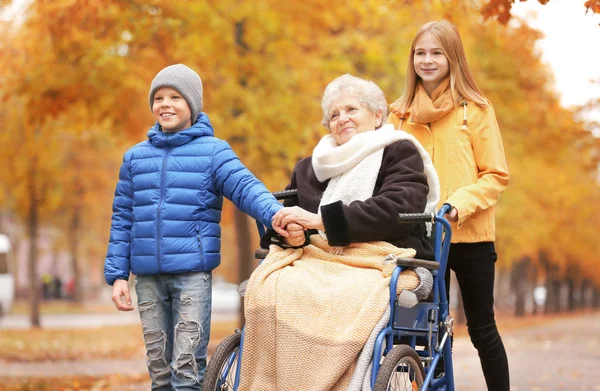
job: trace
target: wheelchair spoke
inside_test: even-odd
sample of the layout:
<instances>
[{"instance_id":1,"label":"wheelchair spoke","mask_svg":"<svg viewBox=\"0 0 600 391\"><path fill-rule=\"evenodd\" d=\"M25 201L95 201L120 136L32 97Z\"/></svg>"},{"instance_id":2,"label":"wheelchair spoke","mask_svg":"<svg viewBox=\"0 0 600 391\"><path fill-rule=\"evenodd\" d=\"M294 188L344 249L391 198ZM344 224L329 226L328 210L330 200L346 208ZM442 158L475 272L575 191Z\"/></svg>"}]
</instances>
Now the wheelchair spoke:
<instances>
[{"instance_id":1,"label":"wheelchair spoke","mask_svg":"<svg viewBox=\"0 0 600 391\"><path fill-rule=\"evenodd\" d=\"M208 364L204 380L203 391L233 391L237 374L237 365L239 357L241 335L237 333L225 338L217 347Z\"/></svg>"},{"instance_id":2,"label":"wheelchair spoke","mask_svg":"<svg viewBox=\"0 0 600 391\"><path fill-rule=\"evenodd\" d=\"M378 374L374 389L376 391L412 391L419 390L423 384L424 380L424 371L419 357L415 351L410 347L406 345L397 345L387 354L381 367Z\"/></svg>"},{"instance_id":3,"label":"wheelchair spoke","mask_svg":"<svg viewBox=\"0 0 600 391\"><path fill-rule=\"evenodd\" d=\"M414 368L410 364L407 359L402 361L398 362L397 366L390 379L389 384L388 391L418 391L419 387L416 380L416 373Z\"/></svg>"}]
</instances>

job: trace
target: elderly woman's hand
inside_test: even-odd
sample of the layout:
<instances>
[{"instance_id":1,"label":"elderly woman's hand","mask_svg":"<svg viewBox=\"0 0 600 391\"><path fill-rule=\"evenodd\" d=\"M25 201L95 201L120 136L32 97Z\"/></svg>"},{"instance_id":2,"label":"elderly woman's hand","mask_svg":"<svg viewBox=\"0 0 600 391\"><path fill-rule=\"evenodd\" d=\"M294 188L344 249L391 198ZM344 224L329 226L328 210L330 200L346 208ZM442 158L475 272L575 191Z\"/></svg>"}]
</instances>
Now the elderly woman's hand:
<instances>
[{"instance_id":1,"label":"elderly woman's hand","mask_svg":"<svg viewBox=\"0 0 600 391\"><path fill-rule=\"evenodd\" d=\"M298 224L294 223L291 223L286 226L286 230L290 236L283 239L287 244L295 247L304 245L306 239L304 234L305 228Z\"/></svg>"},{"instance_id":2,"label":"elderly woman's hand","mask_svg":"<svg viewBox=\"0 0 600 391\"><path fill-rule=\"evenodd\" d=\"M307 211L299 207L296 206L292 207L286 207L278 211L274 216L272 221L272 225L275 231L279 233L287 239L290 235L285 229L289 224L294 223L300 225L306 229L315 229L324 230L323 221L319 215Z\"/></svg>"}]
</instances>

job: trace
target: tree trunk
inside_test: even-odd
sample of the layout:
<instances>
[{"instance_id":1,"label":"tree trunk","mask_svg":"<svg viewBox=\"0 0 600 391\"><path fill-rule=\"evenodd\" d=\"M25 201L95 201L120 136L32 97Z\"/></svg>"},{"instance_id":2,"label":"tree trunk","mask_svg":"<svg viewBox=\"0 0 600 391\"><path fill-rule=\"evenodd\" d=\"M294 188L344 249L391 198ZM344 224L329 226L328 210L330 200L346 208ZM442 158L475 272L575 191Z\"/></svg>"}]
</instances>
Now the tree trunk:
<instances>
[{"instance_id":1,"label":"tree trunk","mask_svg":"<svg viewBox=\"0 0 600 391\"><path fill-rule=\"evenodd\" d=\"M582 296L581 304L582 308L591 308L593 303L592 301L593 299L592 294L593 296L593 286L591 282L588 278L584 278L582 281L581 286L581 298Z\"/></svg>"},{"instance_id":2,"label":"tree trunk","mask_svg":"<svg viewBox=\"0 0 600 391\"><path fill-rule=\"evenodd\" d=\"M577 292L577 279L578 271L576 266L572 264L567 268L566 278L567 292L567 311L573 311L578 308L578 305L580 292Z\"/></svg>"},{"instance_id":3,"label":"tree trunk","mask_svg":"<svg viewBox=\"0 0 600 391\"><path fill-rule=\"evenodd\" d=\"M529 294L533 303L532 308L532 315L536 315L538 311L538 306L535 300L534 295L534 291L535 289L538 285L538 269L536 265L532 263L530 271L531 271L529 278L530 289L528 292L528 296Z\"/></svg>"},{"instance_id":4,"label":"tree trunk","mask_svg":"<svg viewBox=\"0 0 600 391\"><path fill-rule=\"evenodd\" d=\"M546 272L546 301L544 307L544 312L546 314L559 312L560 306L560 282L558 278L558 268L554 265L551 262L547 255L542 250L539 255L541 264Z\"/></svg>"},{"instance_id":5,"label":"tree trunk","mask_svg":"<svg viewBox=\"0 0 600 391\"><path fill-rule=\"evenodd\" d=\"M544 312L548 314L549 313L555 313L559 312L560 304L560 282L556 280L554 266L550 265L548 269L548 276L546 281L547 285L547 294Z\"/></svg>"},{"instance_id":6,"label":"tree trunk","mask_svg":"<svg viewBox=\"0 0 600 391\"><path fill-rule=\"evenodd\" d=\"M30 201L28 221L29 245L28 271L30 287L29 291L30 295L30 322L32 327L38 328L41 326L40 319L40 285L37 273L37 250L38 224L38 208L37 201L35 196L36 190L33 184L34 180L33 174L30 179L32 182L32 186L30 186Z\"/></svg>"},{"instance_id":7,"label":"tree trunk","mask_svg":"<svg viewBox=\"0 0 600 391\"><path fill-rule=\"evenodd\" d=\"M554 296L555 298L554 302L553 313L559 313L564 310L563 289L563 285L561 280L558 275L558 270L555 270L554 277L552 281Z\"/></svg>"},{"instance_id":8,"label":"tree trunk","mask_svg":"<svg viewBox=\"0 0 600 391\"><path fill-rule=\"evenodd\" d=\"M600 306L600 287L598 286L593 286L592 291L592 308L599 308Z\"/></svg>"},{"instance_id":9,"label":"tree trunk","mask_svg":"<svg viewBox=\"0 0 600 391\"><path fill-rule=\"evenodd\" d=\"M567 296L567 311L574 311L576 307L575 300L575 282L573 278L572 277L568 277L566 282Z\"/></svg>"},{"instance_id":10,"label":"tree trunk","mask_svg":"<svg viewBox=\"0 0 600 391\"><path fill-rule=\"evenodd\" d=\"M80 208L76 208L72 217L71 222L69 238L69 249L73 274L73 282L74 282L72 295L72 299L76 302L81 302L83 297L82 293L81 278L81 272L78 259L79 239L80 215Z\"/></svg>"},{"instance_id":11,"label":"tree trunk","mask_svg":"<svg viewBox=\"0 0 600 391\"><path fill-rule=\"evenodd\" d=\"M525 257L514 263L511 278L511 287L515 296L515 316L520 317L525 316L525 303L527 291L528 272L529 272L530 259Z\"/></svg>"},{"instance_id":12,"label":"tree trunk","mask_svg":"<svg viewBox=\"0 0 600 391\"><path fill-rule=\"evenodd\" d=\"M253 266L254 252L252 248L252 243L250 235L250 229L247 215L235 207L234 214L234 220L236 236L236 241L238 252L239 272L238 276L239 283L241 283L249 278L253 270ZM240 328L242 328L245 322L243 300L241 300L240 305L239 322L240 320Z\"/></svg>"}]
</instances>

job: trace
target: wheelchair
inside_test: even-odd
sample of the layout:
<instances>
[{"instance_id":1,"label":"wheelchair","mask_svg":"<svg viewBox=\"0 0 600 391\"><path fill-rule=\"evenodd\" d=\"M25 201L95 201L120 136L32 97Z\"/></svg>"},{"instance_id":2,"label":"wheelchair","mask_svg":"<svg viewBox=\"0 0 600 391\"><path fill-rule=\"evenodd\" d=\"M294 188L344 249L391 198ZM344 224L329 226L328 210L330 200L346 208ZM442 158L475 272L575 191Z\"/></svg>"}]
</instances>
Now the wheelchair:
<instances>
[{"instance_id":1,"label":"wheelchair","mask_svg":"<svg viewBox=\"0 0 600 391\"><path fill-rule=\"evenodd\" d=\"M450 316L444 277L446 269L451 237L451 228L444 215L452 209L451 205L445 203L436 214L420 213L402 214L398 215L398 223L431 223L433 232L434 261L430 261L411 258L398 258L390 282L390 320L377 336L372 356L382 358L372 360L370 384L373 391L415 390L426 391L441 390L454 391L454 382L451 352L451 340L455 320ZM202 391L234 391L238 389L241 364L241 352L243 348L244 330L236 332L221 341L214 352L207 366ZM410 308L400 305L396 289L398 278L404 267L426 267L432 274L434 280L432 293L428 299L420 302ZM279 200L296 197L297 193L295 189L272 193ZM263 260L269 250L257 250L256 257ZM259 233L264 236L265 228L259 225Z\"/></svg>"}]
</instances>

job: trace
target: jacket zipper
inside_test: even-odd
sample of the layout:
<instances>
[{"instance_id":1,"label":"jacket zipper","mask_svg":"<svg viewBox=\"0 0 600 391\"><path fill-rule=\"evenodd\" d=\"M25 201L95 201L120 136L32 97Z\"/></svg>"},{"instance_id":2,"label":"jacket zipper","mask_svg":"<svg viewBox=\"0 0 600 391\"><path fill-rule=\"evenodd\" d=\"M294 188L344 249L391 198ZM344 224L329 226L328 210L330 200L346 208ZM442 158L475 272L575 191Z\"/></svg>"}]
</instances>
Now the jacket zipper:
<instances>
[{"instance_id":1,"label":"jacket zipper","mask_svg":"<svg viewBox=\"0 0 600 391\"><path fill-rule=\"evenodd\" d=\"M161 251L162 231L161 227L162 217L162 210L161 210L164 197L164 188L166 165L169 156L171 151L171 148L168 143L168 133L167 136L167 152L163 160L161 175L160 195L157 213L157 244L156 242L157 250L157 261L159 274L161 271Z\"/></svg>"}]
</instances>

